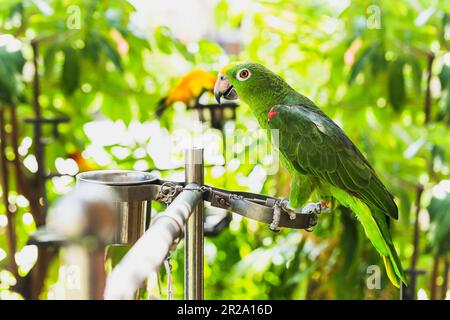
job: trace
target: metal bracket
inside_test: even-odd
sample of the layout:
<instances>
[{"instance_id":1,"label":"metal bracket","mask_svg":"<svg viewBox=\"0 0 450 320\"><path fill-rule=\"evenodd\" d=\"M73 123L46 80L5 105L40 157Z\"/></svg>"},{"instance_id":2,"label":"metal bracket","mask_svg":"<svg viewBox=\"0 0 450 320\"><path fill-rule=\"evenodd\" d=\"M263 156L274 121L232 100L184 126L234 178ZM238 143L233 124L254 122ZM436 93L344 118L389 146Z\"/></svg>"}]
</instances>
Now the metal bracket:
<instances>
[{"instance_id":1,"label":"metal bracket","mask_svg":"<svg viewBox=\"0 0 450 320\"><path fill-rule=\"evenodd\" d=\"M316 225L318 220L316 212L312 210L305 211L303 210L296 211L291 208L287 199L280 199L258 194L244 192L224 190L212 187L206 187L210 190L205 192L204 200L210 202L211 206L228 210L246 217L250 219L256 220L273 226L272 230L276 231L278 227L283 227L299 229L308 229ZM274 218L277 219L274 224Z\"/></svg>"},{"instance_id":2,"label":"metal bracket","mask_svg":"<svg viewBox=\"0 0 450 320\"><path fill-rule=\"evenodd\" d=\"M230 196L229 194L225 194L218 191L213 191L211 197L210 202L212 207L213 206L219 208L225 209L229 209L230 205L230 201L229 200Z\"/></svg>"},{"instance_id":3,"label":"metal bracket","mask_svg":"<svg viewBox=\"0 0 450 320\"><path fill-rule=\"evenodd\" d=\"M183 189L183 186L179 185L176 184L172 182L167 181L162 184L160 189L158 193L155 198L156 201L159 201L167 205L169 205Z\"/></svg>"}]
</instances>

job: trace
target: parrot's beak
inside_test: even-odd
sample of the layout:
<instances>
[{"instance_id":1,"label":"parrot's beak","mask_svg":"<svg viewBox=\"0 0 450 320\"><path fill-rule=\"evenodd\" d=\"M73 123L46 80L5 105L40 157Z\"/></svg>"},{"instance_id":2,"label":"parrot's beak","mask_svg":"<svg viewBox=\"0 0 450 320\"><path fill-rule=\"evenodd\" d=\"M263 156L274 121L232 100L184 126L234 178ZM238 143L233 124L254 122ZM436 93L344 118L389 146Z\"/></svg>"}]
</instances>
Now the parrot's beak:
<instances>
[{"instance_id":1,"label":"parrot's beak","mask_svg":"<svg viewBox=\"0 0 450 320\"><path fill-rule=\"evenodd\" d=\"M221 97L222 97L228 100L235 100L239 98L237 93L234 88L229 81L228 77L226 75L220 74L219 75L214 87L214 95L216 99L219 104L221 103Z\"/></svg>"}]
</instances>

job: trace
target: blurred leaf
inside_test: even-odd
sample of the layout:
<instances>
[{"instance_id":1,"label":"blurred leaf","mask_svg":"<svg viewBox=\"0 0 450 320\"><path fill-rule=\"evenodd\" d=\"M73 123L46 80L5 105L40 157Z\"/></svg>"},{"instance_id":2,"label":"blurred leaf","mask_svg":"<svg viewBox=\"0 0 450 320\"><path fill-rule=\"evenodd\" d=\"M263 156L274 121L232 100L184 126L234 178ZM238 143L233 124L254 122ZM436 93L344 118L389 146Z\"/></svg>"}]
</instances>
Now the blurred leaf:
<instances>
[{"instance_id":1,"label":"blurred leaf","mask_svg":"<svg viewBox=\"0 0 450 320\"><path fill-rule=\"evenodd\" d=\"M99 60L100 54L102 50L101 45L101 38L97 33L93 32L89 32L86 36L85 42L85 46L83 49L83 55L88 58L95 64L97 64Z\"/></svg>"},{"instance_id":2,"label":"blurred leaf","mask_svg":"<svg viewBox=\"0 0 450 320\"><path fill-rule=\"evenodd\" d=\"M219 59L220 55L224 54L223 49L217 44L211 41L202 39L198 43L199 48L198 50L198 54L201 58L201 60L209 63L213 63Z\"/></svg>"},{"instance_id":3,"label":"blurred leaf","mask_svg":"<svg viewBox=\"0 0 450 320\"><path fill-rule=\"evenodd\" d=\"M14 100L21 98L22 82L20 77L25 61L22 55L21 51L12 51L14 52L7 51L5 47L0 47L0 101L3 101L7 103L14 103Z\"/></svg>"},{"instance_id":4,"label":"blurred leaf","mask_svg":"<svg viewBox=\"0 0 450 320\"><path fill-rule=\"evenodd\" d=\"M129 250L131 246L127 245L124 245L120 246L108 246L107 248L107 252L106 254L107 258L111 259L111 263L112 267L115 267L126 254Z\"/></svg>"},{"instance_id":5,"label":"blurred leaf","mask_svg":"<svg viewBox=\"0 0 450 320\"><path fill-rule=\"evenodd\" d=\"M173 53L173 48L184 57L188 61L194 62L194 57L192 53L188 51L187 47L176 37L172 33L169 28L164 26L160 26L155 29L154 36L156 43L158 47L163 53L168 54Z\"/></svg>"},{"instance_id":6,"label":"blurred leaf","mask_svg":"<svg viewBox=\"0 0 450 320\"><path fill-rule=\"evenodd\" d=\"M441 86L443 93L440 100L439 104L440 110L437 117L437 121L444 121L448 124L450 124L450 66L444 64L441 71L439 75Z\"/></svg>"},{"instance_id":7,"label":"blurred leaf","mask_svg":"<svg viewBox=\"0 0 450 320\"><path fill-rule=\"evenodd\" d=\"M220 0L215 7L214 14L216 26L220 27L226 24L228 16L228 9L229 11L228 1L224 0Z\"/></svg>"},{"instance_id":8,"label":"blurred leaf","mask_svg":"<svg viewBox=\"0 0 450 320\"><path fill-rule=\"evenodd\" d=\"M16 17L14 16L18 15L21 17L23 16L24 12L24 3L21 1L12 5L10 9L9 16L8 16L10 19Z\"/></svg>"},{"instance_id":9,"label":"blurred leaf","mask_svg":"<svg viewBox=\"0 0 450 320\"><path fill-rule=\"evenodd\" d=\"M400 58L390 63L389 69L388 82L388 92L389 100L396 111L400 110L403 105L405 101L406 96L405 89L405 82L403 69L404 65L404 61Z\"/></svg>"},{"instance_id":10,"label":"blurred leaf","mask_svg":"<svg viewBox=\"0 0 450 320\"><path fill-rule=\"evenodd\" d=\"M343 256L343 261L342 270L346 271L341 273L344 275L348 273L351 267L356 261L355 253L357 252L356 248L358 243L358 234L356 226L356 220L352 216L352 211L346 208L342 207L339 209L343 212L341 215L341 220L343 227L341 242L341 248Z\"/></svg>"},{"instance_id":11,"label":"blurred leaf","mask_svg":"<svg viewBox=\"0 0 450 320\"><path fill-rule=\"evenodd\" d=\"M123 69L121 61L119 54L115 48L113 46L105 37L99 35L98 40L103 51L109 60L113 62L116 68L121 72L123 72Z\"/></svg>"},{"instance_id":12,"label":"blurred leaf","mask_svg":"<svg viewBox=\"0 0 450 320\"><path fill-rule=\"evenodd\" d=\"M411 66L413 83L414 85L415 94L416 96L420 96L422 91L421 83L422 79L422 69L418 59L414 56L410 56L409 63Z\"/></svg>"},{"instance_id":13,"label":"blurred leaf","mask_svg":"<svg viewBox=\"0 0 450 320\"><path fill-rule=\"evenodd\" d=\"M68 95L72 95L79 86L80 82L80 74L81 70L80 59L80 54L78 50L76 50L70 46L65 46L63 50L65 56L63 68L62 73L61 83L64 90Z\"/></svg>"},{"instance_id":14,"label":"blurred leaf","mask_svg":"<svg viewBox=\"0 0 450 320\"><path fill-rule=\"evenodd\" d=\"M175 47L178 51L187 61L194 62L194 57L192 53L188 51L187 47L177 39L174 39L174 43L173 41Z\"/></svg>"},{"instance_id":15,"label":"blurred leaf","mask_svg":"<svg viewBox=\"0 0 450 320\"><path fill-rule=\"evenodd\" d=\"M55 69L55 56L57 52L61 49L59 43L54 43L49 45L45 53L44 58L44 73L45 77L48 77L52 75Z\"/></svg>"},{"instance_id":16,"label":"blurred leaf","mask_svg":"<svg viewBox=\"0 0 450 320\"><path fill-rule=\"evenodd\" d=\"M444 180L432 188L433 196L428 207L428 211L430 215L430 228L428 234L429 242L428 246L433 253L437 255L444 255L450 251L450 180Z\"/></svg>"},{"instance_id":17,"label":"blurred leaf","mask_svg":"<svg viewBox=\"0 0 450 320\"><path fill-rule=\"evenodd\" d=\"M450 82L450 66L444 64L439 75L439 79L441 84L441 88L445 89Z\"/></svg>"},{"instance_id":18,"label":"blurred leaf","mask_svg":"<svg viewBox=\"0 0 450 320\"><path fill-rule=\"evenodd\" d=\"M351 69L349 80L348 81L350 85L356 78L359 73L361 73L364 68L379 45L379 43L375 42L364 49L363 51L358 57L356 61L353 65Z\"/></svg>"},{"instance_id":19,"label":"blurred leaf","mask_svg":"<svg viewBox=\"0 0 450 320\"><path fill-rule=\"evenodd\" d=\"M166 54L171 54L172 52L172 45L171 47L172 42L172 38L170 30L166 27L164 26L160 26L155 29L154 33L154 37L159 50Z\"/></svg>"}]
</instances>

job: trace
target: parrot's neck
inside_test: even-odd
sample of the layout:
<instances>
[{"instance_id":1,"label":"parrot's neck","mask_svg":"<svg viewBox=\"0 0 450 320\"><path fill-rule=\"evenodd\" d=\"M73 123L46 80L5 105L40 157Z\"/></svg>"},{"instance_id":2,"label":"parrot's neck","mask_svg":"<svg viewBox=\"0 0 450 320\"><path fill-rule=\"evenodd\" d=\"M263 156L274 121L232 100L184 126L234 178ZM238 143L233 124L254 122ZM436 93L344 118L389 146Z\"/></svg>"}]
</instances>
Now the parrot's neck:
<instances>
[{"instance_id":1,"label":"parrot's neck","mask_svg":"<svg viewBox=\"0 0 450 320\"><path fill-rule=\"evenodd\" d=\"M248 104L259 123L262 128L267 129L268 127L268 113L271 107L275 105L303 105L315 107L313 102L298 92L293 88L279 76L271 73L270 76L260 78L257 85L253 86L243 86L237 85L236 89L239 96L242 101Z\"/></svg>"},{"instance_id":2,"label":"parrot's neck","mask_svg":"<svg viewBox=\"0 0 450 320\"><path fill-rule=\"evenodd\" d=\"M260 94L254 95L248 99L243 100L250 106L253 113L257 119L259 123L262 128L268 128L268 113L271 107L275 105L282 104L290 105L295 103L295 99L292 99L296 96L299 95L296 91L286 84L286 86L279 87L273 88L267 88L267 91Z\"/></svg>"}]
</instances>

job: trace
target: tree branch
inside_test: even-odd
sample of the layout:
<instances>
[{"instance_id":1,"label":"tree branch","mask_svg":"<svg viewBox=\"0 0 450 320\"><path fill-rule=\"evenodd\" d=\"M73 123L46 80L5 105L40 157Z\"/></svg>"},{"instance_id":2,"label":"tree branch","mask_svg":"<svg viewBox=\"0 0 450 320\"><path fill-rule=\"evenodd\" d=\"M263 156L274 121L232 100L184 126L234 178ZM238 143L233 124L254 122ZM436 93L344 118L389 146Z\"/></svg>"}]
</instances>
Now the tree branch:
<instances>
[{"instance_id":1,"label":"tree branch","mask_svg":"<svg viewBox=\"0 0 450 320\"><path fill-rule=\"evenodd\" d=\"M444 265L443 278L444 280L441 289L441 300L445 300L447 293L449 280L450 266L448 257L445 257Z\"/></svg>"},{"instance_id":2,"label":"tree branch","mask_svg":"<svg viewBox=\"0 0 450 320\"><path fill-rule=\"evenodd\" d=\"M432 68L435 56L434 54L430 52L427 57L428 64L427 62L426 76L427 84L426 82L425 100L424 105L425 121L425 125L426 125L430 122L431 116L431 88Z\"/></svg>"},{"instance_id":3,"label":"tree branch","mask_svg":"<svg viewBox=\"0 0 450 320\"><path fill-rule=\"evenodd\" d=\"M19 193L23 194L29 201L30 205L30 211L37 225L40 226L44 224L46 218L42 215L41 208L39 201L39 195L35 192L37 184L36 178L32 177L27 177L24 173L24 168L20 160L19 147L19 127L17 115L16 106L12 105L10 109L11 118L10 121L12 127L11 136L11 143L15 157L14 158L13 163L15 174L17 188Z\"/></svg>"},{"instance_id":4,"label":"tree branch","mask_svg":"<svg viewBox=\"0 0 450 320\"><path fill-rule=\"evenodd\" d=\"M438 287L437 284L437 280L439 272L439 257L437 254L434 258L433 262L433 266L430 283L430 300L436 300L437 296L437 291Z\"/></svg>"},{"instance_id":5,"label":"tree branch","mask_svg":"<svg viewBox=\"0 0 450 320\"><path fill-rule=\"evenodd\" d=\"M17 279L18 275L18 271L16 261L15 262L16 244L17 240L16 239L15 218L13 213L11 210L8 198L9 194L9 179L8 172L9 172L7 164L8 162L5 151L6 145L5 116L4 108L0 106L0 153L2 177L1 183L2 187L2 198L5 209L8 222L7 223L7 234L8 256L9 270L14 274Z\"/></svg>"},{"instance_id":6,"label":"tree branch","mask_svg":"<svg viewBox=\"0 0 450 320\"><path fill-rule=\"evenodd\" d=\"M419 253L419 216L421 205L421 198L423 191L423 187L421 186L416 188L416 200L415 204L416 208L415 217L414 227L413 240L413 245L414 249L413 254L411 259L410 274L411 275L410 282L410 286L409 288L411 296L410 298L413 299L415 298L416 288L416 266Z\"/></svg>"}]
</instances>

